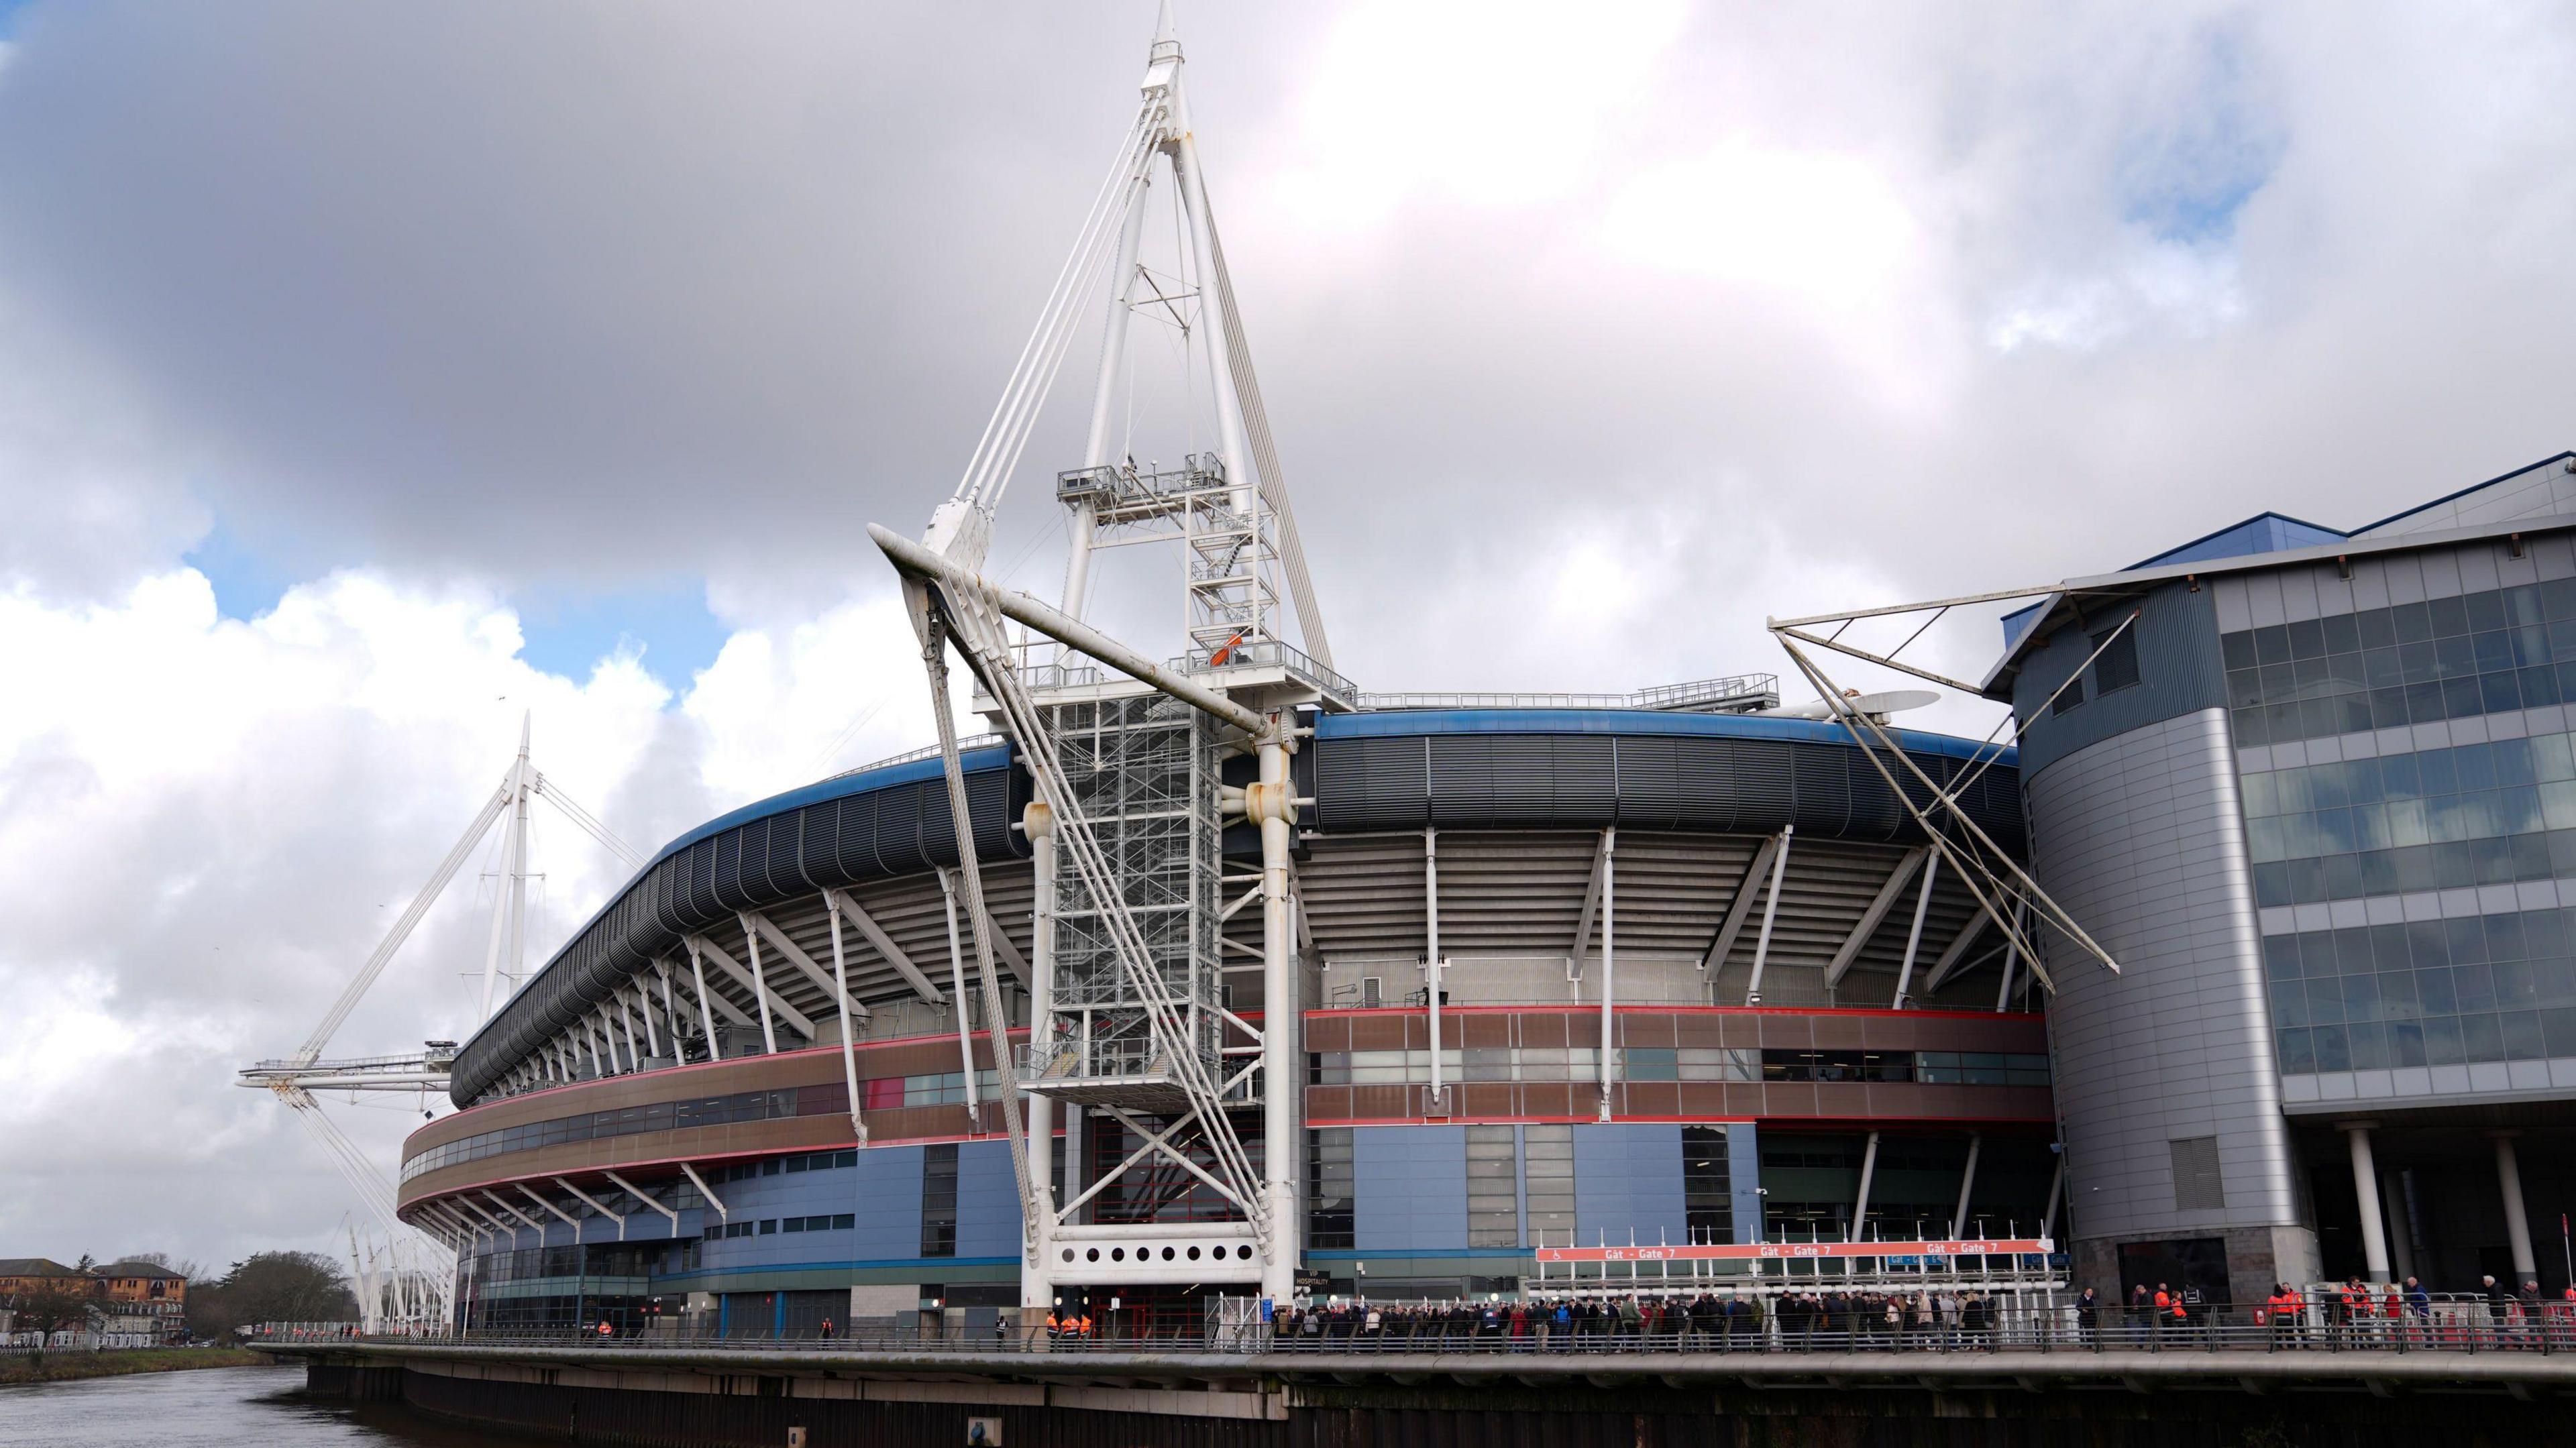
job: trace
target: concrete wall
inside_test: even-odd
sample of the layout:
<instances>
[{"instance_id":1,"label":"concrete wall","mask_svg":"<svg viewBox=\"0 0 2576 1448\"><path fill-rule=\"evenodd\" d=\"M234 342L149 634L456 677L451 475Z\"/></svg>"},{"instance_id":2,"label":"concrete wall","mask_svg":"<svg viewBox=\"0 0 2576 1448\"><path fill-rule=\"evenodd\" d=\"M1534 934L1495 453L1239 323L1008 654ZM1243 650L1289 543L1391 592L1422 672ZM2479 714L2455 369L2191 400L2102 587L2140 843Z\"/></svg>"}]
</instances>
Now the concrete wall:
<instances>
[{"instance_id":1,"label":"concrete wall","mask_svg":"<svg viewBox=\"0 0 2576 1448\"><path fill-rule=\"evenodd\" d=\"M2309 1266L2296 1261L2254 1260L2254 1239L2275 1243L2271 1256L2314 1252L2273 1059L2260 948L2231 743L2223 710L2210 708L2121 734L2070 754L2027 781L2040 882L2123 967L2116 977L2057 941L2047 953L2057 992L2050 1018L2055 1087L2070 1168L2071 1232L2088 1273L2098 1269L2082 1243L2230 1234L2231 1229L2297 1228L2231 1237L2231 1271L2245 1282ZM2173 1142L2206 1137L2216 1140L2223 1204L2189 1207L2177 1199Z\"/></svg>"}]
</instances>

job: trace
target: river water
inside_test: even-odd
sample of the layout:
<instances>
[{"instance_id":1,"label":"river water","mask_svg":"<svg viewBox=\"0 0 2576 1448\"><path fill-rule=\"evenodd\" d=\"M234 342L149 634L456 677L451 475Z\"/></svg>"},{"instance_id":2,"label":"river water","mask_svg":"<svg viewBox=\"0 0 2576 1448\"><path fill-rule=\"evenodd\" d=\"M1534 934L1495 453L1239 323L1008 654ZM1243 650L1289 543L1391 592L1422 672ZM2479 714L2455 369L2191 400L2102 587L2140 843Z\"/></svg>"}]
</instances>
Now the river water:
<instances>
[{"instance_id":1,"label":"river water","mask_svg":"<svg viewBox=\"0 0 2576 1448\"><path fill-rule=\"evenodd\" d=\"M376 1404L357 1406L304 1401L294 1396L305 1380L301 1365L168 1372L50 1384L0 1387L0 1448L349 1448L518 1448L526 1442L415 1418L398 1405Z\"/></svg>"}]
</instances>

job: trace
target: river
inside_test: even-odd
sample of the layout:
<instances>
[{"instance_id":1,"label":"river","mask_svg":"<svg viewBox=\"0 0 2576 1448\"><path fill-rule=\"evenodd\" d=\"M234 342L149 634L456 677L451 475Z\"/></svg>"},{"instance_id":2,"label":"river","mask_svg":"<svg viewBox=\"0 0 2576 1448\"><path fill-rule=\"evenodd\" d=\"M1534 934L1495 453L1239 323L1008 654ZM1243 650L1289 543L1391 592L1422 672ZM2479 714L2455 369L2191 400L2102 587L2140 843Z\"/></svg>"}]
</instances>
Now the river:
<instances>
[{"instance_id":1,"label":"river","mask_svg":"<svg viewBox=\"0 0 2576 1448\"><path fill-rule=\"evenodd\" d=\"M350 1448L516 1448L526 1442L419 1419L397 1405L348 1405L306 1401L294 1396L305 1380L302 1366L195 1370L0 1388L0 1448Z\"/></svg>"}]
</instances>

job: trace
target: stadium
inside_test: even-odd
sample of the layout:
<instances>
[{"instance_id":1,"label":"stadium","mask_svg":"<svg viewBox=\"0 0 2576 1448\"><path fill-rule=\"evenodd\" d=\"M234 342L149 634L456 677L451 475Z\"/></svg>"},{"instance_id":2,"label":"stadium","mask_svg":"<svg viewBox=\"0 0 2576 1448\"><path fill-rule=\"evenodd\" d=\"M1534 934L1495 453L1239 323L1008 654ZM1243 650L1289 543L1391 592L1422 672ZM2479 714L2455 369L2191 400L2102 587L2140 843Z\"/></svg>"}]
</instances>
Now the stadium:
<instances>
[{"instance_id":1,"label":"stadium","mask_svg":"<svg viewBox=\"0 0 2576 1448\"><path fill-rule=\"evenodd\" d=\"M1839 725L1770 714L1556 706L1318 712L1295 779L1313 803L1297 845L1299 1281L1315 1294L1447 1297L1536 1286L1535 1248L2042 1234L2055 1177L2043 1022L1964 888L1936 876L1914 823ZM412 1136L402 1174L405 1216L481 1228L459 1301L477 1325L700 1319L705 1331L769 1335L944 1311L968 1332L1023 1304L1020 1215L995 1103L997 1051L983 1020L954 1006L961 977L954 831L934 759L868 768L741 809L674 841L458 1054L454 1114ZM1113 1175L1141 1143L1117 1115L1071 1107L1054 1142L1057 1201L1109 1178L1074 1223L1105 1228L1117 1259L1050 1264L1037 1305L1115 1296L1133 1328L1195 1326L1229 1236L1191 1231L1226 1215L1216 1191L1177 1167ZM1014 1042L1027 1038L1034 886L1020 819L1032 791L1010 748L995 741L963 754ZM1960 739L1904 733L1908 753L1944 781L1987 763L1968 796L1990 830L2019 839L2014 761ZM1260 1022L1259 914L1219 921L1226 1007ZM1704 689L1741 711L1768 703L1767 680ZM834 978L846 975L852 1048L846 1064ZM1236 829L1223 867L1258 868Z\"/></svg>"}]
</instances>

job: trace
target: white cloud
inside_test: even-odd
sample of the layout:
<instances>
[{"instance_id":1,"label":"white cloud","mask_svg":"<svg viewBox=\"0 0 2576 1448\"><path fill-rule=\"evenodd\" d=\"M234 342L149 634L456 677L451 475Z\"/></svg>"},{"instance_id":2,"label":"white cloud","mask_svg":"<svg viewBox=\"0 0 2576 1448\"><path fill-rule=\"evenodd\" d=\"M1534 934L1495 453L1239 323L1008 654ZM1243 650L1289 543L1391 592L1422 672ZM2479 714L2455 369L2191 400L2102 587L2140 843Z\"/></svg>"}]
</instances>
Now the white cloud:
<instances>
[{"instance_id":1,"label":"white cloud","mask_svg":"<svg viewBox=\"0 0 2576 1448\"><path fill-rule=\"evenodd\" d=\"M274 611L248 623L219 617L206 579L185 569L150 576L110 603L50 602L24 590L0 596L0 676L32 681L0 719L0 993L12 1001L9 1047L0 1053L1 1232L60 1254L136 1249L144 1240L91 1241L92 1222L132 1232L161 1216L132 1210L133 1175L181 1161L200 1184L223 1183L256 1209L185 1227L181 1250L212 1257L325 1232L348 1203L322 1154L261 1094L228 1089L233 1070L299 1044L500 777L526 710L534 715L534 759L551 781L645 850L712 813L805 778L817 747L837 737L856 759L916 741L928 719L916 654L889 600L857 600L782 638L742 631L680 705L631 658L611 658L579 682L522 663L517 619L482 592L420 589L356 568L290 589ZM334 1056L397 1051L473 1029L496 832L331 1044ZM534 966L625 877L625 868L543 807L532 817L538 906L529 943ZM378 1099L327 1108L383 1161L410 1117ZM910 686L861 728L846 730L872 687Z\"/></svg>"}]
</instances>

